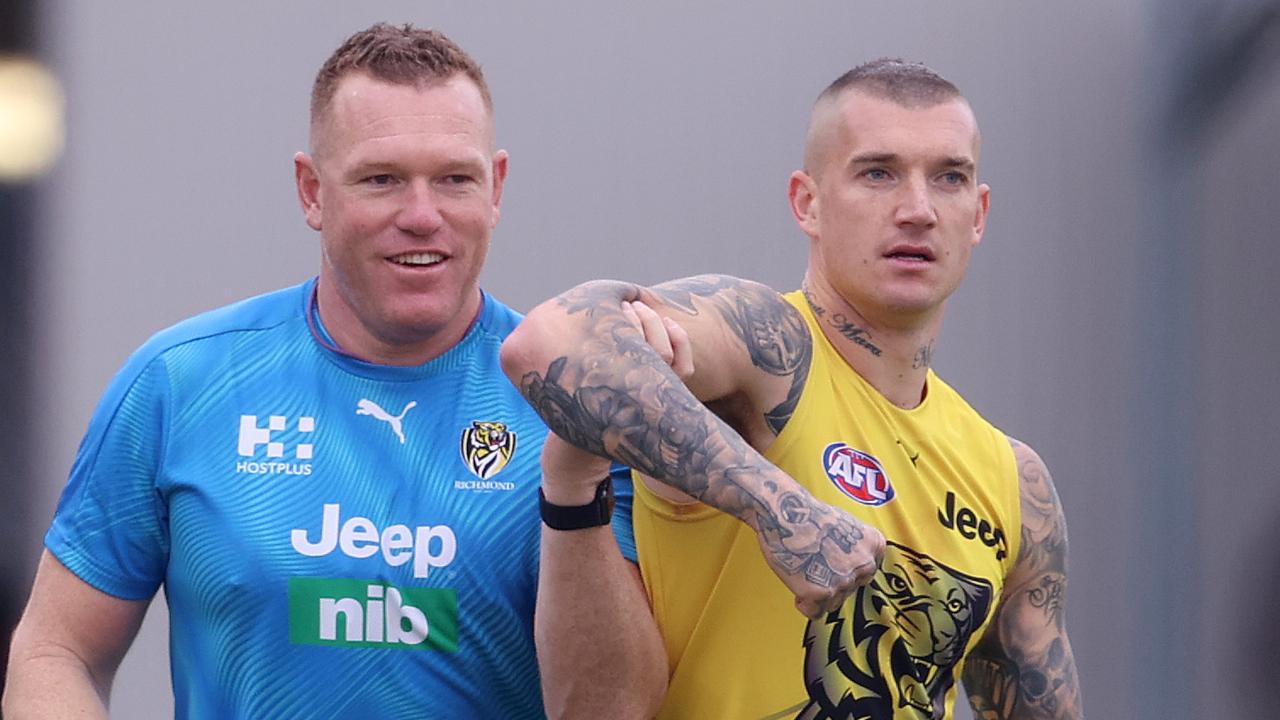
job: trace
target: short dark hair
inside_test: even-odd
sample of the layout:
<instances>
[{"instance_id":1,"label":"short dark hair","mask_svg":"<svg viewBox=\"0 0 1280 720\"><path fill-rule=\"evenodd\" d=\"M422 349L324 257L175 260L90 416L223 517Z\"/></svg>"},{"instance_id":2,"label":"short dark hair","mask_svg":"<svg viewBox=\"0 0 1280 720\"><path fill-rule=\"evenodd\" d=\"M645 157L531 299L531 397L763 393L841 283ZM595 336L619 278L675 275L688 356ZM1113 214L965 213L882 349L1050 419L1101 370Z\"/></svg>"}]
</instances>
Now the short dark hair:
<instances>
[{"instance_id":1,"label":"short dark hair","mask_svg":"<svg viewBox=\"0 0 1280 720\"><path fill-rule=\"evenodd\" d=\"M310 111L313 124L326 112L341 80L351 73L364 73L384 82L403 85L419 85L445 81L458 74L464 75L474 83L482 95L486 108L493 112L492 100L479 64L459 46L441 32L431 29L417 28L410 24L400 26L378 23L351 36L322 64L313 84Z\"/></svg>"},{"instance_id":2,"label":"short dark hair","mask_svg":"<svg viewBox=\"0 0 1280 720\"><path fill-rule=\"evenodd\" d=\"M881 58L860 65L846 72L829 85L818 97L818 101L835 97L848 89L855 89L906 107L929 106L962 96L958 88L922 63L906 61L898 58Z\"/></svg>"}]
</instances>

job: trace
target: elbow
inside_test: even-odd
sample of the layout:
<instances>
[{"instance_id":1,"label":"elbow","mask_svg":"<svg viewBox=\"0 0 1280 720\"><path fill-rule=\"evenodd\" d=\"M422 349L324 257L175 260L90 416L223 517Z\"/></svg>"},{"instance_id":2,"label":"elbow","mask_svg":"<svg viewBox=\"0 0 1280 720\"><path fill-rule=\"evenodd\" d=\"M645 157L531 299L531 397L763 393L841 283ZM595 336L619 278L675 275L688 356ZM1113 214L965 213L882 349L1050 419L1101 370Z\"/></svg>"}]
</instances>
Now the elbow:
<instances>
[{"instance_id":1,"label":"elbow","mask_svg":"<svg viewBox=\"0 0 1280 720\"><path fill-rule=\"evenodd\" d=\"M534 372L544 372L557 350L557 334L563 332L553 300L544 303L530 312L504 340L500 346L499 358L502 369L512 383L519 387L527 374Z\"/></svg>"},{"instance_id":2,"label":"elbow","mask_svg":"<svg viewBox=\"0 0 1280 720\"><path fill-rule=\"evenodd\" d=\"M519 387L530 372L546 372L553 359L570 355L581 345L581 339L591 334L593 318L598 310L612 306L620 311L622 301L636 298L638 291L636 286L619 281L597 280L582 284L534 308L502 343L500 354L501 367L510 380Z\"/></svg>"},{"instance_id":3,"label":"elbow","mask_svg":"<svg viewBox=\"0 0 1280 720\"><path fill-rule=\"evenodd\" d=\"M521 387L521 381L525 374L535 369L534 360L536 343L531 336L535 334L535 329L531 327L530 321L527 317L501 344L499 355L500 365L508 378L516 387Z\"/></svg>"}]
</instances>

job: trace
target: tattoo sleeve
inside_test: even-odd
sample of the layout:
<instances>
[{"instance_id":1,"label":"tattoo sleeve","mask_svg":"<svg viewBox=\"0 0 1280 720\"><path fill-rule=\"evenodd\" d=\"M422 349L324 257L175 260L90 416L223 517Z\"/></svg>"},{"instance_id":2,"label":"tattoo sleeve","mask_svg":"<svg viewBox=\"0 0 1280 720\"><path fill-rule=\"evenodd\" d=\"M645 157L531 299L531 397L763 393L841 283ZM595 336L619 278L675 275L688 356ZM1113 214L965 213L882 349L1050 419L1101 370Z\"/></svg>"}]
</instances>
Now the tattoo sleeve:
<instances>
[{"instance_id":1,"label":"tattoo sleeve","mask_svg":"<svg viewBox=\"0 0 1280 720\"><path fill-rule=\"evenodd\" d=\"M1042 460L1028 447L1011 438L1019 468L1022 515L1021 546L995 618L964 668L964 683L977 719L1002 720L1078 719L1083 717L1077 672L1065 626L1065 596L1067 580L1067 538L1065 521L1051 478Z\"/></svg>"},{"instance_id":2,"label":"tattoo sleeve","mask_svg":"<svg viewBox=\"0 0 1280 720\"><path fill-rule=\"evenodd\" d=\"M555 346L545 370L523 371L518 378L521 391L554 432L575 445L624 463L738 518L753 527L780 566L819 585L836 584L855 571L832 557L848 550L864 536L860 524L816 501L790 478L766 461L737 433L700 403L621 313L622 301L643 300L647 291L630 284L602 281L582 285L557 298L556 306L566 322L556 330ZM689 314L718 311L732 334L743 342L755 366L777 375L792 375L794 386L802 386L808 367L810 339L799 313L762 286L726 277L704 276L666 285L654 291L664 304ZM783 423L795 406L792 396L770 412Z\"/></svg>"},{"instance_id":3,"label":"tattoo sleeve","mask_svg":"<svg viewBox=\"0 0 1280 720\"><path fill-rule=\"evenodd\" d=\"M771 375L791 378L788 394L782 402L765 413L764 418L773 435L780 433L794 411L808 376L812 349L812 339L802 316L791 306L766 287L723 276L698 276L659 287L652 290L665 302L691 315L698 313L692 297L705 299L745 348L755 367Z\"/></svg>"}]
</instances>

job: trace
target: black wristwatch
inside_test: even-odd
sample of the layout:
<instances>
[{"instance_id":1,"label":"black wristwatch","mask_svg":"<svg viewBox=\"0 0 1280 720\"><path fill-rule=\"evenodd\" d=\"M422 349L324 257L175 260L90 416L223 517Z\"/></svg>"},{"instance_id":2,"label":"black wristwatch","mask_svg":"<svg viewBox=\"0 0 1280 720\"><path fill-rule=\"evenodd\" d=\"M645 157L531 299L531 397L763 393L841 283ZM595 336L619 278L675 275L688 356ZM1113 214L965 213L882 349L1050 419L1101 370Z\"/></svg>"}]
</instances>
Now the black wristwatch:
<instances>
[{"instance_id":1,"label":"black wristwatch","mask_svg":"<svg viewBox=\"0 0 1280 720\"><path fill-rule=\"evenodd\" d=\"M593 500L589 504L578 506L565 506L549 503L539 487L540 514L543 522L553 530L575 530L602 526L610 523L615 501L611 477L607 476L597 486Z\"/></svg>"}]
</instances>

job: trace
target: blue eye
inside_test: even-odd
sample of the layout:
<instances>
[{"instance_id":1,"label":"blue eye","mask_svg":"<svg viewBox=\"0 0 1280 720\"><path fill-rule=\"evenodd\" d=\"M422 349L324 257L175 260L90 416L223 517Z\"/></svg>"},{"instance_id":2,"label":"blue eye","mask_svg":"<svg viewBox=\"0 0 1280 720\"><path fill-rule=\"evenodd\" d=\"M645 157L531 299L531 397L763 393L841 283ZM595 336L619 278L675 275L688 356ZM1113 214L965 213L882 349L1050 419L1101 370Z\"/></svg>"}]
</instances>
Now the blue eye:
<instances>
[{"instance_id":1,"label":"blue eye","mask_svg":"<svg viewBox=\"0 0 1280 720\"><path fill-rule=\"evenodd\" d=\"M958 172L947 172L942 176L945 183L953 185L960 185L966 183L968 179L965 174Z\"/></svg>"},{"instance_id":2,"label":"blue eye","mask_svg":"<svg viewBox=\"0 0 1280 720\"><path fill-rule=\"evenodd\" d=\"M886 170L879 168L873 168L864 172L864 176L873 181L889 180L889 174Z\"/></svg>"},{"instance_id":3,"label":"blue eye","mask_svg":"<svg viewBox=\"0 0 1280 720\"><path fill-rule=\"evenodd\" d=\"M388 174L379 174L367 178L366 181L374 185L388 185L392 183L394 179L392 175Z\"/></svg>"}]
</instances>

